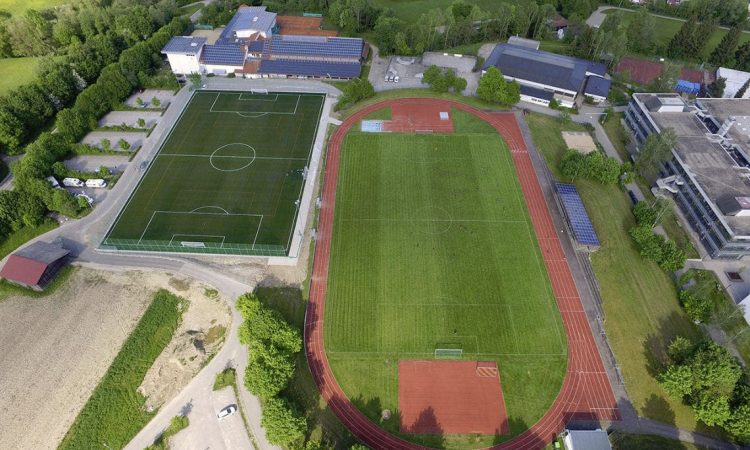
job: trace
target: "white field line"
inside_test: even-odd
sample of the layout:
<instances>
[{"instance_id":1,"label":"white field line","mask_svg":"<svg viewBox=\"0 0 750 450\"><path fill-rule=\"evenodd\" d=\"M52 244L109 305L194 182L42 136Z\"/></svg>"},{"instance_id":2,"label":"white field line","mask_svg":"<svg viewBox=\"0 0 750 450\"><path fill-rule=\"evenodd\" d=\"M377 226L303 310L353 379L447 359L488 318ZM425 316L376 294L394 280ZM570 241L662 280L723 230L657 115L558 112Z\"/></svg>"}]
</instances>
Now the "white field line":
<instances>
[{"instance_id":1,"label":"white field line","mask_svg":"<svg viewBox=\"0 0 750 450\"><path fill-rule=\"evenodd\" d=\"M170 238L169 246L171 246L176 236L185 237L213 237L222 238L220 248L223 247L224 242L226 237L223 235L219 235L197 234L186 234L176 233L178 234L173 234L171 240ZM189 241L192 242L204 242L202 241Z\"/></svg>"},{"instance_id":2,"label":"white field line","mask_svg":"<svg viewBox=\"0 0 750 450\"><path fill-rule=\"evenodd\" d=\"M157 211L154 211L149 221L143 231L139 239L138 244L140 244L148 229Z\"/></svg>"},{"instance_id":3,"label":"white field line","mask_svg":"<svg viewBox=\"0 0 750 450\"><path fill-rule=\"evenodd\" d=\"M280 160L305 160L308 158L296 158L274 157L255 157L243 156L215 155L187 154L183 154L164 153L156 156L186 157L191 157L214 158L241 159L257 159Z\"/></svg>"},{"instance_id":4,"label":"white field line","mask_svg":"<svg viewBox=\"0 0 750 450\"><path fill-rule=\"evenodd\" d=\"M264 216L262 214L257 228L253 243L252 244L251 250L254 250L259 233L260 227L261 229L262 221Z\"/></svg>"}]
</instances>

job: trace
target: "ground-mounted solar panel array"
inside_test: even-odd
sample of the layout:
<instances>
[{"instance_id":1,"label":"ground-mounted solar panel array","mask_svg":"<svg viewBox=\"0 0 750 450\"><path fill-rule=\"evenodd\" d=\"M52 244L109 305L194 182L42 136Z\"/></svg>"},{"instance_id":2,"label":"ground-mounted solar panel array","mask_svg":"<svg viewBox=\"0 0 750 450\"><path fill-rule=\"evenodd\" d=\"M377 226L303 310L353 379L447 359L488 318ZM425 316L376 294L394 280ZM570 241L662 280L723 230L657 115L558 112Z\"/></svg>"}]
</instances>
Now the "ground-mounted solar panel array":
<instances>
[{"instance_id":1,"label":"ground-mounted solar panel array","mask_svg":"<svg viewBox=\"0 0 750 450\"><path fill-rule=\"evenodd\" d=\"M575 185L557 182L556 188L564 208L568 222L578 243L584 245L599 246L600 243L593 226Z\"/></svg>"},{"instance_id":2,"label":"ground-mounted solar panel array","mask_svg":"<svg viewBox=\"0 0 750 450\"><path fill-rule=\"evenodd\" d=\"M324 94L268 93L198 91L193 96L102 243L103 248L122 250L204 253L273 256L287 256L324 101Z\"/></svg>"}]
</instances>

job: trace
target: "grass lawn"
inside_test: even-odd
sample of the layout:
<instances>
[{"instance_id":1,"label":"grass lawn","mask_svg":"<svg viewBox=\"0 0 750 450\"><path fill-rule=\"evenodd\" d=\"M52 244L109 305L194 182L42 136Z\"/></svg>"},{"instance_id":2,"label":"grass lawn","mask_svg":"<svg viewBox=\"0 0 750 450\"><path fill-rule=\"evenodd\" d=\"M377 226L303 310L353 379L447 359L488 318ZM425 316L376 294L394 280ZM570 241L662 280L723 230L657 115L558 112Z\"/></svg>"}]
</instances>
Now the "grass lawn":
<instances>
[{"instance_id":1,"label":"grass lawn","mask_svg":"<svg viewBox=\"0 0 750 450\"><path fill-rule=\"evenodd\" d=\"M282 93L258 94L231 92L200 91L196 92L107 236L104 245L112 245L119 249L128 249L283 256L288 252L297 212L297 203L304 185L304 169L309 163L323 105L323 95Z\"/></svg>"},{"instance_id":2,"label":"grass lawn","mask_svg":"<svg viewBox=\"0 0 750 450\"><path fill-rule=\"evenodd\" d=\"M575 182L602 243L601 248L591 256L604 304L606 331L624 378L626 389L634 406L640 415L691 430L700 428L690 408L669 398L652 375L660 368L657 358L663 356L665 346L673 336L681 335L694 339L702 337L700 331L687 319L678 303L675 287L669 276L655 264L641 258L627 232L635 224L627 194L614 185L604 185L584 180ZM537 147L543 154L550 168L558 179L564 179L559 175L558 164L566 146L560 135L561 130L584 130L574 123L564 124L557 118L530 113L527 118Z\"/></svg>"},{"instance_id":3,"label":"grass lawn","mask_svg":"<svg viewBox=\"0 0 750 450\"><path fill-rule=\"evenodd\" d=\"M603 126L610 140L616 149L623 161L630 161L630 157L625 147L629 142L630 138L628 133L621 123L624 113L614 113L612 116ZM687 258L699 258L699 254L691 242L687 232L678 221L676 216L673 214L665 218L661 224L668 236L676 242L685 251ZM635 180L646 197L646 201L653 201L653 195L651 194L650 187L641 177Z\"/></svg>"},{"instance_id":4,"label":"grass lawn","mask_svg":"<svg viewBox=\"0 0 750 450\"><path fill-rule=\"evenodd\" d=\"M662 17L654 17L656 22L656 32L655 36L657 45L666 49L673 36L678 32L683 23L678 19L673 19ZM713 51L727 31L723 29L717 29L709 38L705 46L702 59L705 59ZM634 11L623 11L623 23L625 27L631 22L630 21L637 17ZM740 44L750 41L750 33L742 33L740 40ZM606 10L604 14L612 14L617 10Z\"/></svg>"},{"instance_id":5,"label":"grass lawn","mask_svg":"<svg viewBox=\"0 0 750 450\"><path fill-rule=\"evenodd\" d=\"M395 414L381 425L392 433L399 431L397 370L399 359L433 359L435 348L463 348L465 360L490 360L498 362L512 435L520 433L542 416L559 392L566 367L567 352L566 339L508 149L493 128L473 116L454 111L455 134L362 133L352 129L346 137L342 151L329 274L329 285L324 330L327 355L337 380L352 401L371 419L378 421L384 408ZM425 436L409 435L405 437L423 444L456 448L479 447L510 438L469 435Z\"/></svg>"},{"instance_id":6,"label":"grass lawn","mask_svg":"<svg viewBox=\"0 0 750 450\"><path fill-rule=\"evenodd\" d=\"M41 57L25 57L21 58L0 58L0 71L3 75L0 79L0 95L4 94L13 89L34 80L37 74L37 67Z\"/></svg>"},{"instance_id":7,"label":"grass lawn","mask_svg":"<svg viewBox=\"0 0 750 450\"><path fill-rule=\"evenodd\" d=\"M57 6L64 4L67 0L0 0L0 8L9 12L14 15L20 14L29 9L33 9L40 10Z\"/></svg>"},{"instance_id":8,"label":"grass lawn","mask_svg":"<svg viewBox=\"0 0 750 450\"><path fill-rule=\"evenodd\" d=\"M149 368L170 341L181 320L182 313L186 307L186 301L165 290L160 290L156 295L135 328L128 337L114 360L62 441L58 449L89 449L100 448L105 444L113 448L123 448L156 413L146 413L143 408L145 399L137 390Z\"/></svg>"},{"instance_id":9,"label":"grass lawn","mask_svg":"<svg viewBox=\"0 0 750 450\"><path fill-rule=\"evenodd\" d=\"M613 450L700 450L704 448L687 442L683 442L678 440L665 438L659 436L631 434L618 432L612 432L609 437Z\"/></svg>"}]
</instances>

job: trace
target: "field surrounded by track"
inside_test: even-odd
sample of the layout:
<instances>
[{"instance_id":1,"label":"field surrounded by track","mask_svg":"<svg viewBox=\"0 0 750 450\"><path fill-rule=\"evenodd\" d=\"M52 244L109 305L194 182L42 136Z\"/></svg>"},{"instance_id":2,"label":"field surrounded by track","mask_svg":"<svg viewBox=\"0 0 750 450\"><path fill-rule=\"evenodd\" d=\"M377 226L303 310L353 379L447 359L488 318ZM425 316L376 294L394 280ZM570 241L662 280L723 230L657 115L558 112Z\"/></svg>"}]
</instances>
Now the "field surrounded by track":
<instances>
[{"instance_id":1,"label":"field surrounded by track","mask_svg":"<svg viewBox=\"0 0 750 450\"><path fill-rule=\"evenodd\" d=\"M365 414L388 431L423 445L463 448L490 445L523 432L543 416L560 391L566 370L567 348L565 333L509 150L503 140L489 124L463 111L452 110L453 134L367 133L351 129L343 140L337 187L324 324L325 350L334 375L349 399ZM405 435L399 430L398 377L399 359L435 359L437 349L462 349L462 359L497 362L510 425L510 436L442 435ZM383 409L393 412L392 420L382 420Z\"/></svg>"},{"instance_id":2,"label":"field surrounded by track","mask_svg":"<svg viewBox=\"0 0 750 450\"><path fill-rule=\"evenodd\" d=\"M325 98L323 94L231 92L223 91L196 91L105 238L102 245L120 250L188 252L272 256L284 256L288 253L300 200Z\"/></svg>"}]
</instances>

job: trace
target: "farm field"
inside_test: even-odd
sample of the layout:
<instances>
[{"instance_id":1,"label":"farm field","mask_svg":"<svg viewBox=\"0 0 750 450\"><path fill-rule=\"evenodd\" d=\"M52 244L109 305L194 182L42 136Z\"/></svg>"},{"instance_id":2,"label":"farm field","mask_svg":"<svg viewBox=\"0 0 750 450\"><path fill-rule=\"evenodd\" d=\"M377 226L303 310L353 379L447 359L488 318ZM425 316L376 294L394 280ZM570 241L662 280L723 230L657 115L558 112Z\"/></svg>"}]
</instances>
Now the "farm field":
<instances>
[{"instance_id":1,"label":"farm field","mask_svg":"<svg viewBox=\"0 0 750 450\"><path fill-rule=\"evenodd\" d=\"M566 338L506 143L489 125L468 114L453 110L454 134L348 133L343 145L339 175L324 326L326 353L336 378L351 401L388 431L399 434L397 362L401 359L433 359L436 348L463 348L463 359L497 361L512 435L523 432L544 414L560 390L566 366ZM479 447L505 440L511 436L448 435L442 436L406 435L408 439L427 445L455 448ZM380 415L385 408L394 413L391 419L380 422Z\"/></svg>"},{"instance_id":2,"label":"farm field","mask_svg":"<svg viewBox=\"0 0 750 450\"><path fill-rule=\"evenodd\" d=\"M143 250L246 254L280 256L287 255L308 164L325 96L318 94L293 94L283 93L257 94L233 92L198 91L194 95L102 244L122 250Z\"/></svg>"},{"instance_id":3,"label":"farm field","mask_svg":"<svg viewBox=\"0 0 750 450\"><path fill-rule=\"evenodd\" d=\"M30 82L34 80L37 74L36 69L41 57L24 57L22 58L0 58L0 72L4 74L0 79L0 96L17 87Z\"/></svg>"},{"instance_id":4,"label":"farm field","mask_svg":"<svg viewBox=\"0 0 750 450\"><path fill-rule=\"evenodd\" d=\"M576 185L603 246L590 257L600 288L605 315L605 329L621 370L629 397L640 415L691 430L697 430L699 426L690 408L669 398L653 376L653 369L659 367L658 358L663 357L666 344L676 335L697 339L701 334L684 314L678 302L674 285L668 275L654 263L641 258L628 233L634 222L630 202L625 192L615 185L606 185L584 180L576 180ZM572 122L564 123L556 118L530 113L526 118L532 133L534 142L545 158L550 169L558 180L564 180L558 169L559 162L566 149L560 131L584 131L583 127Z\"/></svg>"}]
</instances>

